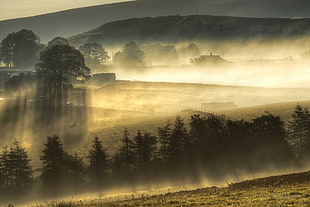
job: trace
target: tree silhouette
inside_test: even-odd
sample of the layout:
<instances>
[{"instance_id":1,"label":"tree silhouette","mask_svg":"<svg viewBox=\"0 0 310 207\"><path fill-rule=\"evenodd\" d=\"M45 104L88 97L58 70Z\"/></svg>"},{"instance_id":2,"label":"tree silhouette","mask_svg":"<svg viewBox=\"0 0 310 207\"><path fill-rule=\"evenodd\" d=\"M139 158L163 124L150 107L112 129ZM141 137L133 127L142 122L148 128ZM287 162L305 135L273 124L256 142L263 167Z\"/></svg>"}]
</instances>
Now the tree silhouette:
<instances>
[{"instance_id":1,"label":"tree silhouette","mask_svg":"<svg viewBox=\"0 0 310 207\"><path fill-rule=\"evenodd\" d=\"M287 141L285 140L286 136L286 133L284 128L284 124L281 120L279 116L274 116L267 112L267 113L259 117L252 120L252 128L251 126L252 134L252 146L251 146L253 154L253 159L254 163L259 167L260 163L262 168L267 163L273 163L277 165L282 165L287 163L291 160L291 155L289 147Z\"/></svg>"},{"instance_id":2,"label":"tree silhouette","mask_svg":"<svg viewBox=\"0 0 310 207\"><path fill-rule=\"evenodd\" d=\"M81 192L86 185L86 172L85 174L86 169L83 162L83 158L78 155L78 152L73 155L71 155L66 152L64 152L64 165L65 173L64 178L66 178L63 185L67 190L73 193L77 193Z\"/></svg>"},{"instance_id":3,"label":"tree silhouette","mask_svg":"<svg viewBox=\"0 0 310 207\"><path fill-rule=\"evenodd\" d=\"M108 173L108 161L107 156L104 149L103 150L102 141L100 141L98 137L94 137L92 148L89 152L88 159L89 157L89 167L91 183L92 185L96 185L96 187L102 187L102 186L106 180Z\"/></svg>"},{"instance_id":4,"label":"tree silhouette","mask_svg":"<svg viewBox=\"0 0 310 207\"><path fill-rule=\"evenodd\" d=\"M32 170L30 166L30 160L25 149L20 146L19 142L15 140L9 150L5 147L1 156L1 173L3 176L2 178L4 182L4 188L7 196L15 196L17 197L26 195L31 189L32 183Z\"/></svg>"},{"instance_id":5,"label":"tree silhouette","mask_svg":"<svg viewBox=\"0 0 310 207\"><path fill-rule=\"evenodd\" d=\"M174 125L174 127L171 133L170 140L170 144L168 150L170 153L170 161L178 165L179 164L187 157L187 153L188 147L190 144L189 136L183 119L179 116L177 116Z\"/></svg>"},{"instance_id":6,"label":"tree silhouette","mask_svg":"<svg viewBox=\"0 0 310 207\"><path fill-rule=\"evenodd\" d=\"M51 48L57 45L65 45L69 46L69 44L68 40L62 37L56 37L54 38L50 41L48 42L47 47L47 48Z\"/></svg>"},{"instance_id":7,"label":"tree silhouette","mask_svg":"<svg viewBox=\"0 0 310 207\"><path fill-rule=\"evenodd\" d=\"M159 150L159 156L163 161L167 161L170 157L170 153L169 149L171 140L171 124L169 123L167 123L166 126L158 128L158 132Z\"/></svg>"},{"instance_id":8,"label":"tree silhouette","mask_svg":"<svg viewBox=\"0 0 310 207\"><path fill-rule=\"evenodd\" d=\"M138 163L142 163L142 165L149 163L154 159L156 148L156 137L153 136L152 137L150 133L145 133L142 137L140 130L138 130L137 134L134 139L134 149L137 159Z\"/></svg>"},{"instance_id":9,"label":"tree silhouette","mask_svg":"<svg viewBox=\"0 0 310 207\"><path fill-rule=\"evenodd\" d=\"M134 67L141 67L145 66L145 55L144 53L135 42L131 41L126 44L121 52L117 52L114 56L113 59L114 63L121 66Z\"/></svg>"},{"instance_id":10,"label":"tree silhouette","mask_svg":"<svg viewBox=\"0 0 310 207\"><path fill-rule=\"evenodd\" d=\"M2 40L2 41L0 45L0 61L2 61L5 65L7 67L13 67L13 55L14 55L12 46L13 44L14 35L13 33L9 33L6 38Z\"/></svg>"},{"instance_id":11,"label":"tree silhouette","mask_svg":"<svg viewBox=\"0 0 310 207\"><path fill-rule=\"evenodd\" d=\"M38 73L45 74L49 75L52 78L58 80L61 84L64 82L69 82L71 77L76 78L87 79L90 73L90 69L85 65L84 58L81 52L72 47L68 45L56 45L40 53L40 63L38 63L36 69Z\"/></svg>"},{"instance_id":12,"label":"tree silhouette","mask_svg":"<svg viewBox=\"0 0 310 207\"><path fill-rule=\"evenodd\" d=\"M25 149L20 146L19 142L15 140L13 143L12 147L10 149L9 158L11 161L12 172L13 174L12 175L15 179L15 186L20 189L26 189L31 185L32 179L32 171L29 163L30 161L26 152Z\"/></svg>"},{"instance_id":13,"label":"tree silhouette","mask_svg":"<svg viewBox=\"0 0 310 207\"><path fill-rule=\"evenodd\" d=\"M43 193L48 196L51 195L61 195L67 193L71 191L78 192L82 188L85 183L84 172L85 168L82 162L82 158L77 155L73 156L64 151L62 143L58 136L55 135L51 137L47 136L47 141L45 145L45 149L43 150L43 154L40 158L43 162L42 172L41 176Z\"/></svg>"},{"instance_id":14,"label":"tree silhouette","mask_svg":"<svg viewBox=\"0 0 310 207\"><path fill-rule=\"evenodd\" d=\"M202 117L199 115L192 115L190 123L190 130L192 145L191 143L190 153L189 153L192 157L192 162L196 163L196 165L209 172L210 176L215 178L220 175L221 170L219 167L219 163L226 164L225 162L227 155L229 151L230 143L226 135L226 131L225 120L221 117L213 115L209 115L208 117Z\"/></svg>"},{"instance_id":15,"label":"tree silhouette","mask_svg":"<svg viewBox=\"0 0 310 207\"><path fill-rule=\"evenodd\" d=\"M47 137L47 141L45 145L45 149L43 150L43 154L44 155L39 158L43 161L42 173L41 178L42 176L42 182L43 186L42 186L47 192L51 191L52 194L57 192L57 189L61 187L63 183L65 174L64 157L65 155L62 144L59 137L55 135L51 137L49 136Z\"/></svg>"},{"instance_id":16,"label":"tree silhouette","mask_svg":"<svg viewBox=\"0 0 310 207\"><path fill-rule=\"evenodd\" d=\"M111 58L108 55L108 54L102 46L101 44L95 43L87 43L79 47L79 49L84 56L86 65L87 65L90 67L99 67L105 63L107 63L105 62Z\"/></svg>"},{"instance_id":17,"label":"tree silhouette","mask_svg":"<svg viewBox=\"0 0 310 207\"><path fill-rule=\"evenodd\" d=\"M7 146L4 146L3 149L2 153L0 157L0 162L1 180L2 188L5 189L9 187L10 185L10 178L9 180L10 172L10 166L9 151Z\"/></svg>"},{"instance_id":18,"label":"tree silhouette","mask_svg":"<svg viewBox=\"0 0 310 207\"><path fill-rule=\"evenodd\" d=\"M253 150L252 135L251 124L249 121L241 120L229 120L226 122L227 130L227 134L228 138L230 141L230 154L234 165L239 168L245 167L247 164L251 162L251 155Z\"/></svg>"},{"instance_id":19,"label":"tree silhouette","mask_svg":"<svg viewBox=\"0 0 310 207\"><path fill-rule=\"evenodd\" d=\"M201 157L208 156L208 150L205 149L209 147L208 139L207 141L206 135L207 137L208 135L206 123L206 118L201 116L197 114L195 114L191 116L190 127L190 133L193 140L193 154L194 152L193 156Z\"/></svg>"},{"instance_id":20,"label":"tree silhouette","mask_svg":"<svg viewBox=\"0 0 310 207\"><path fill-rule=\"evenodd\" d=\"M290 143L294 148L295 153L297 156L301 156L305 155L310 148L310 114L308 109L303 107L299 105L297 105L291 117L291 120L287 123L288 140Z\"/></svg>"},{"instance_id":21,"label":"tree silhouette","mask_svg":"<svg viewBox=\"0 0 310 207\"><path fill-rule=\"evenodd\" d=\"M131 174L132 174L134 166L134 157L135 157L133 149L134 147L133 141L129 138L129 133L127 129L125 128L122 139L122 142L123 144L120 150L119 154L121 162L125 169L125 171L127 176Z\"/></svg>"},{"instance_id":22,"label":"tree silhouette","mask_svg":"<svg viewBox=\"0 0 310 207\"><path fill-rule=\"evenodd\" d=\"M41 48L39 37L30 30L23 29L18 32L14 32L7 35L2 41L0 45L0 61L3 61L8 68L13 66L16 68L22 69L26 68L33 67L37 59L38 54L42 47Z\"/></svg>"},{"instance_id":23,"label":"tree silhouette","mask_svg":"<svg viewBox=\"0 0 310 207\"><path fill-rule=\"evenodd\" d=\"M143 181L143 182L147 182L147 179L151 178L151 177L156 174L154 173L156 169L154 168L156 156L157 148L156 146L157 142L156 137L153 136L149 133L145 133L142 137L140 130L139 131L138 129L137 134L134 138L134 146L133 150L135 154L135 174L136 178Z\"/></svg>"},{"instance_id":24,"label":"tree silhouette","mask_svg":"<svg viewBox=\"0 0 310 207\"><path fill-rule=\"evenodd\" d=\"M143 155L144 151L143 146L144 148L144 144L143 135L142 137L141 133L139 129L137 132L137 134L134 138L134 150L136 157L135 155L137 162L142 162L143 160Z\"/></svg>"}]
</instances>

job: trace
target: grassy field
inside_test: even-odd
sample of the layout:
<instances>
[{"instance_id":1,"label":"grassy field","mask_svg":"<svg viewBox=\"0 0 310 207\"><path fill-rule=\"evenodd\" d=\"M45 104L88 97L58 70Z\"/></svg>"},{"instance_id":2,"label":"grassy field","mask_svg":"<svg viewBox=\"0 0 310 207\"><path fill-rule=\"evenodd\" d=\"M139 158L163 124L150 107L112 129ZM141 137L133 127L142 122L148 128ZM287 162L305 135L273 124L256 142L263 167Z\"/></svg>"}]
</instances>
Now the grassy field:
<instances>
[{"instance_id":1,"label":"grassy field","mask_svg":"<svg viewBox=\"0 0 310 207\"><path fill-rule=\"evenodd\" d=\"M89 131L89 139L96 135L103 139L104 146L113 146L108 148L108 153L113 154L120 146L121 142L120 140L123 135L124 128L127 128L131 137L136 135L138 129L143 133L148 131L153 135L157 135L158 127L163 127L169 122L173 124L177 115L179 115L184 119L186 124L189 125L190 116L194 114L200 114L203 116L209 114L205 112L193 110L185 110L181 112L172 114L157 114L133 112L122 112L113 111L109 113L104 109L97 109L92 113L96 115L96 122ZM276 116L280 116L285 123L289 121L297 103L304 107L310 108L310 101L298 101L294 102L287 102L247 107L242 107L231 110L213 112L218 115L224 115L226 118L234 120L242 119L249 120L259 117L267 111Z\"/></svg>"},{"instance_id":2,"label":"grassy field","mask_svg":"<svg viewBox=\"0 0 310 207\"><path fill-rule=\"evenodd\" d=\"M269 187L265 188L240 189L222 188L215 188L217 187L201 189L190 191L186 191L162 195L116 202L102 204L102 206L165 206L169 207L182 206L250 206L309 206L310 204L309 198L310 190L309 186L305 185L300 185L296 186Z\"/></svg>"},{"instance_id":3,"label":"grassy field","mask_svg":"<svg viewBox=\"0 0 310 207\"><path fill-rule=\"evenodd\" d=\"M301 106L306 108L310 108L310 101L296 101L292 102L286 102L271 104L261 105L257 106L245 107L232 110L220 111L216 113L220 114L225 115L227 118L235 120L236 119L241 119L250 120L256 118L260 116L266 112L268 112L276 116L280 116L283 121L287 121L290 119L293 112L297 104L301 105Z\"/></svg>"},{"instance_id":4,"label":"grassy field","mask_svg":"<svg viewBox=\"0 0 310 207\"><path fill-rule=\"evenodd\" d=\"M304 173L299 173L255 179L231 184L227 187L211 187L192 190L154 195L148 194L132 194L118 200L111 201L110 198L84 199L76 201L64 201L39 204L33 205L37 207L43 207L47 206L54 207L84 207L89 206L98 207L100 206L115 207L152 206L157 207L197 206L216 206L220 207L225 206L278 206L310 206L310 172L302 172Z\"/></svg>"},{"instance_id":5,"label":"grassy field","mask_svg":"<svg viewBox=\"0 0 310 207\"><path fill-rule=\"evenodd\" d=\"M118 110L127 110L159 114L174 113L187 109L200 108L202 103L219 102L232 102L239 107L245 107L287 102L310 100L309 89L303 88L268 88L231 86L202 84L176 83L144 82L137 82L133 81L123 82L121 81L91 92L89 95L91 105L95 107L101 106Z\"/></svg>"},{"instance_id":6,"label":"grassy field","mask_svg":"<svg viewBox=\"0 0 310 207\"><path fill-rule=\"evenodd\" d=\"M118 146L115 142L119 141L125 127L128 128L130 134L134 136L139 128L143 132L147 131L155 135L157 134L157 127L163 127L170 119L170 123L174 122L176 116L180 115L188 124L190 116L194 114L208 112L201 108L201 103L216 102L233 102L239 107L232 110L219 111L213 112L219 115L223 115L230 119L241 119L250 120L260 116L267 111L274 115L280 116L283 121L288 121L298 102L304 107L310 107L310 101L302 101L305 100L310 100L309 89L265 88L227 86L199 84L165 83L120 81L108 87L104 87L91 93L92 113L92 122L89 128L89 137L96 135L102 138L107 146L113 141L113 146Z\"/></svg>"},{"instance_id":7,"label":"grassy field","mask_svg":"<svg viewBox=\"0 0 310 207\"><path fill-rule=\"evenodd\" d=\"M201 107L201 103L218 102L232 102L239 107L233 110L217 111L216 113L231 119L250 119L258 117L267 111L275 115L280 115L283 121L287 121L290 117L298 101L303 106L310 106L310 102L300 102L303 100L310 100L309 89L279 88L267 88L245 87L202 84L126 81L118 81L102 88L89 90L89 92L83 100L73 98L72 106L63 106L64 113L60 120L57 120L56 127L42 127L38 123L44 123L38 118L46 117L51 114L45 111L53 111L48 108L44 111L37 110L33 110L29 103L29 110L24 113L20 113L18 118L19 122L13 121L11 125L20 126L18 130L12 130L8 127L6 133L2 132L3 134L2 144L8 144L13 136L22 141L33 151L32 160L36 159L37 152L41 153L41 148L45 140L44 138L55 133L63 139L65 148L71 152L83 152L87 153L84 148L89 149L93 137L97 136L101 139L109 154L113 155L120 145L124 129L128 128L131 137L135 136L138 129L143 133L148 131L153 135L157 135L158 127L164 127L168 121L173 124L176 116L180 115L188 125L191 114L204 113ZM7 111L5 107L7 102L3 99L0 103L3 114ZM80 106L84 99L88 102L87 107ZM28 131L34 126L39 126L36 130ZM24 119L30 120L25 123ZM29 137L35 141L29 140Z\"/></svg>"}]
</instances>

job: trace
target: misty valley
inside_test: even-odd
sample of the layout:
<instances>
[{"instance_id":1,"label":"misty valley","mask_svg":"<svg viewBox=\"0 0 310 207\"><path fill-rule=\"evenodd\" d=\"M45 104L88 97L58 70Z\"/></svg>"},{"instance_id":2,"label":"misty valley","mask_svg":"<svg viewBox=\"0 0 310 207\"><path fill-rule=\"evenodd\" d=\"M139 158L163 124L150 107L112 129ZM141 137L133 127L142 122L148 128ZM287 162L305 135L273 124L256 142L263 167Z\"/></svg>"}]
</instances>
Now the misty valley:
<instances>
[{"instance_id":1,"label":"misty valley","mask_svg":"<svg viewBox=\"0 0 310 207\"><path fill-rule=\"evenodd\" d=\"M224 206L238 205L233 199L237 191L242 199L242 206L250 206L252 191L258 197L252 205L260 206L265 202L271 205L286 204L306 205L310 179L309 171L310 155L310 101L309 84L310 70L310 18L256 18L201 15L182 16L176 15L127 19L106 23L94 29L67 37L56 36L46 42L41 42L35 31L25 28L7 33L0 43L0 148L0 205L49 206ZM276 196L272 201L266 199L271 189ZM286 188L296 194L281 196ZM212 203L213 197L217 202Z\"/></svg>"}]
</instances>

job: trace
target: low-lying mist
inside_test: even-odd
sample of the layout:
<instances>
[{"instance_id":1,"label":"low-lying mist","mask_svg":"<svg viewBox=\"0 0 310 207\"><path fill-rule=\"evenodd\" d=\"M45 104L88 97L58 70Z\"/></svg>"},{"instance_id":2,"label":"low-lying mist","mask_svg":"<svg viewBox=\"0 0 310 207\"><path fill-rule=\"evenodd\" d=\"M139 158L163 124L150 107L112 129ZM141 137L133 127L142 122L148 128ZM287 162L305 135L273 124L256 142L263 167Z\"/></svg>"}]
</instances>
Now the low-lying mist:
<instances>
[{"instance_id":1,"label":"low-lying mist","mask_svg":"<svg viewBox=\"0 0 310 207\"><path fill-rule=\"evenodd\" d=\"M217 65L205 65L195 66L191 65L171 66L160 66L148 68L143 71L128 72L126 69L118 71L118 77L124 80L139 81L162 82L189 83L211 84L237 86L261 87L282 88L309 88L308 77L309 73L308 64L298 61L288 59L277 61L267 60L247 61L235 63L231 63L225 66ZM254 63L256 62L262 62L260 63Z\"/></svg>"},{"instance_id":2,"label":"low-lying mist","mask_svg":"<svg viewBox=\"0 0 310 207\"><path fill-rule=\"evenodd\" d=\"M283 41L271 44L254 40L246 43L234 42L225 44L217 42L195 42L199 50L195 57L188 50L189 42L166 47L155 45L148 46L149 50L154 47L158 49L168 48L168 54L171 50L177 60L162 59L159 63L147 53L145 54L148 61L146 67L115 67L107 66L101 69L96 69L96 72L115 72L118 80L97 85L87 85L70 92L63 99L63 106L55 106L47 101L45 95L40 97L33 93L33 88L27 89L13 95L6 94L1 101L4 127L3 140L11 140L15 138L21 140L26 147L36 145L38 149L46 136L56 134L62 137L66 137L65 146L78 146L79 142L98 134L107 137L115 138L121 136L121 132L114 132L116 128L120 129L142 123L164 123L173 116L184 110L194 110L210 111L202 107L202 103L212 103L231 102L238 107L243 107L285 102L298 102L310 99L308 91L309 60L299 55L309 47L305 39L292 41ZM111 50L120 50L115 45ZM199 59L199 55L206 58ZM147 46L141 46L142 50ZM33 140L41 140L39 143ZM110 141L106 143L116 143Z\"/></svg>"},{"instance_id":3,"label":"low-lying mist","mask_svg":"<svg viewBox=\"0 0 310 207\"><path fill-rule=\"evenodd\" d=\"M309 60L299 55L310 47L309 43L302 44L302 40L290 43L266 44L259 46L260 42L254 41L244 45L240 42L228 44L208 43L198 43L200 53L195 56L189 54L186 48L189 43L184 43L173 46L163 47L156 45L157 49L167 48L172 51L174 60L162 58L159 62L155 58L147 57L146 66L134 67L108 65L102 68L97 68L96 72L111 72L116 73L117 80L103 82L99 84L77 84L70 88L42 91L39 86L30 85L20 88L16 91L2 93L0 99L1 144L9 146L15 138L29 153L38 183L40 169L42 165L40 158L48 136L58 135L65 149L71 154L77 153L83 158L82 163L88 163L88 155L94 137L99 137L108 156L112 157L118 153L122 143L125 127L131 137L135 137L138 132L149 138L157 135L159 128L175 119L175 115L184 115L185 127L190 128L189 120L194 113L200 113L208 116L212 113L220 113L226 110L233 114L235 109L241 110L246 107L285 102L298 102L310 100L309 86ZM130 196L135 192L159 193L165 191L173 191L212 185L223 186L229 183L260 176L272 175L307 169L307 165L297 166L278 167L272 162L266 162L264 169L258 168L252 164L248 169L238 168L249 160L245 160L240 165L239 153L231 151L238 158L224 159L228 166L222 166L222 156L217 157L210 171L206 172L206 167L201 164L201 157L195 157L195 169L188 169L186 164L182 164L178 175L173 174L174 170L167 167L168 176L162 174L158 169L158 175L150 178L146 176L147 170L137 176L126 177L109 182L111 189L89 190L91 194L86 196L93 197L128 192ZM222 146L209 144L211 151ZM290 117L291 111L283 113L280 117ZM154 161L155 169L162 164ZM85 194L77 194L80 199ZM237 117L243 120L247 117ZM148 46L150 50L155 46ZM193 132L188 129L188 134Z\"/></svg>"},{"instance_id":4,"label":"low-lying mist","mask_svg":"<svg viewBox=\"0 0 310 207\"><path fill-rule=\"evenodd\" d=\"M307 79L309 61L309 55L306 56L302 54L310 49L309 38L298 38L273 40L256 38L244 41L228 40L203 42L199 41L175 43L142 43L139 45L145 56L145 66L135 67L124 64L123 67L111 68L107 67L98 71L108 71L117 73L117 78L121 80L128 80L164 82L195 83L244 86L284 88L292 87L297 88L308 88ZM111 52L111 57L118 51L120 51L122 46L107 47L107 50Z\"/></svg>"}]
</instances>

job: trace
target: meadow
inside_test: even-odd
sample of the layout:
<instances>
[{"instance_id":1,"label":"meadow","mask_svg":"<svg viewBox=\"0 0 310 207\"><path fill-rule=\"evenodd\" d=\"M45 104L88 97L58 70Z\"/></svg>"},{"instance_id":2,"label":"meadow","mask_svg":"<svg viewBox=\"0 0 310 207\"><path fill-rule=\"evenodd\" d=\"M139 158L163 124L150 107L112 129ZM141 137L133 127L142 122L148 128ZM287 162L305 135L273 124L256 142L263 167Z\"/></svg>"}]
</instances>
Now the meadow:
<instances>
[{"instance_id":1,"label":"meadow","mask_svg":"<svg viewBox=\"0 0 310 207\"><path fill-rule=\"evenodd\" d=\"M218 187L214 186L192 190L174 192L170 192L162 194L154 195L146 193L135 194L135 193L124 195L122 198L111 201L111 197L107 196L102 198L88 199L78 199L74 201L57 201L31 205L31 207L97 207L101 206L114 207L152 206L156 207L197 206L210 206L214 207L231 206L268 206L310 206L310 188L309 184L310 178L310 172L304 172L302 173L288 174L280 176L275 176L250 180L237 183L233 183L229 184L225 187Z\"/></svg>"}]
</instances>

